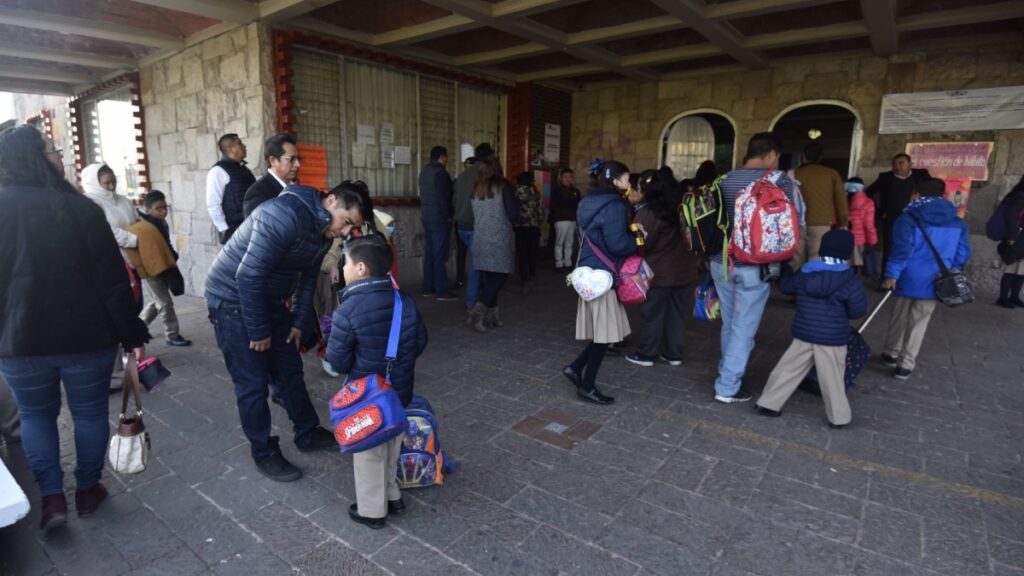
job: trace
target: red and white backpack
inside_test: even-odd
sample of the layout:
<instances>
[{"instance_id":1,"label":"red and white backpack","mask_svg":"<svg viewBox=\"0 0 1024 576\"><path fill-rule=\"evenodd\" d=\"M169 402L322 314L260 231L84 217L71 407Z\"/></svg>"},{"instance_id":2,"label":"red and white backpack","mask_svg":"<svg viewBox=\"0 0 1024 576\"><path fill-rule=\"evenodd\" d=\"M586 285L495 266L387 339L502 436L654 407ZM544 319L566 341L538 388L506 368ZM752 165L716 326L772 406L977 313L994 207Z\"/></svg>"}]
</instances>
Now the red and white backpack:
<instances>
[{"instance_id":1,"label":"red and white backpack","mask_svg":"<svg viewBox=\"0 0 1024 576\"><path fill-rule=\"evenodd\" d=\"M734 207L734 223L729 244L729 253L736 262L757 265L769 264L788 261L798 252L800 236L798 210L776 183L784 173L780 171L766 171L764 175L747 186L736 197Z\"/></svg>"}]
</instances>

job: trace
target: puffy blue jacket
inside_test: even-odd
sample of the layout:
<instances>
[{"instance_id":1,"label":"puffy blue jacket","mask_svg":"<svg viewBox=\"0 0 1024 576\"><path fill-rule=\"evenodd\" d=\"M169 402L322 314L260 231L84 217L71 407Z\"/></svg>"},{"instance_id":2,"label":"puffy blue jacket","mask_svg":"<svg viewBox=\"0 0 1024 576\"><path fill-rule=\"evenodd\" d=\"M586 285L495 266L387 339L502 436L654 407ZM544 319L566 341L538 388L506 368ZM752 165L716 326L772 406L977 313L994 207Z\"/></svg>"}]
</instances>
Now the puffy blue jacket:
<instances>
[{"instance_id":1,"label":"puffy blue jacket","mask_svg":"<svg viewBox=\"0 0 1024 576\"><path fill-rule=\"evenodd\" d=\"M939 272L939 266L920 229L911 216L916 215L925 227L932 242L948 268L963 269L971 254L967 224L957 216L956 209L951 202L942 198L934 198L921 203L915 202L910 204L905 212L894 222L893 245L886 267L884 277L896 279L895 294L909 298L924 299L936 299L932 281Z\"/></svg>"},{"instance_id":2,"label":"puffy blue jacket","mask_svg":"<svg viewBox=\"0 0 1024 576\"><path fill-rule=\"evenodd\" d=\"M394 292L390 278L372 278L352 283L341 291L341 304L334 312L326 357L335 370L352 378L359 378L372 374L385 374L387 366L386 351L394 307ZM407 406L413 397L415 360L427 347L428 339L426 327L414 302L408 295L401 294L403 307L397 357L392 367L391 382L401 399L403 406Z\"/></svg>"},{"instance_id":3,"label":"puffy blue jacket","mask_svg":"<svg viewBox=\"0 0 1024 576\"><path fill-rule=\"evenodd\" d=\"M609 188L599 188L591 191L580 203L577 210L577 221L581 232L603 252L605 256L615 262L617 269L623 260L637 251L635 239L628 229L626 205L619 191ZM617 270L610 270L593 252L585 239L581 245L579 265L608 271L614 274Z\"/></svg>"},{"instance_id":4,"label":"puffy blue jacket","mask_svg":"<svg viewBox=\"0 0 1024 576\"><path fill-rule=\"evenodd\" d=\"M783 293L797 296L797 306L792 328L792 337L809 343L827 346L843 346L847 344L851 331L849 320L858 318L866 314L866 297L862 282L847 264L827 264L819 258L807 263L795 274L785 265L780 281L780 288Z\"/></svg>"},{"instance_id":5,"label":"puffy blue jacket","mask_svg":"<svg viewBox=\"0 0 1024 576\"><path fill-rule=\"evenodd\" d=\"M210 270L207 281L206 298L213 307L223 302L240 304L244 324L250 340L261 340L271 336L269 312L273 306L280 306L293 295L292 325L307 335L313 330L315 313L312 305L320 264L332 241L323 235L331 222L331 215L321 204L322 195L314 188L290 184L278 197L262 203L243 223L219 253Z\"/></svg>"}]
</instances>

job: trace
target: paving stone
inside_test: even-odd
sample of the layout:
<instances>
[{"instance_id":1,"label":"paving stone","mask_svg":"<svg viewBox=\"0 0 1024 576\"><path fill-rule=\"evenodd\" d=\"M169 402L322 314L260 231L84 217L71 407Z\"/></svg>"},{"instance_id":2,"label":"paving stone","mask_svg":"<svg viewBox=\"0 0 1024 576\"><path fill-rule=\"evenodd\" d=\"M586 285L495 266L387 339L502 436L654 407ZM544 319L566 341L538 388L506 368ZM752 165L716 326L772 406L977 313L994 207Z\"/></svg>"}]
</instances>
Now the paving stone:
<instances>
[{"instance_id":1,"label":"paving stone","mask_svg":"<svg viewBox=\"0 0 1024 576\"><path fill-rule=\"evenodd\" d=\"M515 543L521 542L535 530L538 524L525 515L515 513L515 507L508 505L502 505L486 497L471 491L464 491L459 493L453 498L444 502L441 506L454 516L468 522L472 528L486 528L493 534L504 541Z\"/></svg>"},{"instance_id":2,"label":"paving stone","mask_svg":"<svg viewBox=\"0 0 1024 576\"><path fill-rule=\"evenodd\" d=\"M208 573L208 566L185 546L181 546L166 554L156 558L143 566L131 572L131 576L195 576Z\"/></svg>"},{"instance_id":3,"label":"paving stone","mask_svg":"<svg viewBox=\"0 0 1024 576\"><path fill-rule=\"evenodd\" d=\"M583 543L560 531L547 526L542 526L521 545L520 549L549 566L557 568L562 574L586 576L631 576L639 570L638 565L613 556L605 550Z\"/></svg>"},{"instance_id":4,"label":"paving stone","mask_svg":"<svg viewBox=\"0 0 1024 576\"><path fill-rule=\"evenodd\" d=\"M214 564L213 569L218 576L278 576L293 572L292 568L280 558L271 552L267 544L253 541L253 543L223 560Z\"/></svg>"},{"instance_id":5,"label":"paving stone","mask_svg":"<svg viewBox=\"0 0 1024 576\"><path fill-rule=\"evenodd\" d=\"M723 553L722 557L728 565L762 574L793 574L792 570L799 531L789 528L781 527L765 519L750 516L747 521L739 523Z\"/></svg>"},{"instance_id":6,"label":"paving stone","mask_svg":"<svg viewBox=\"0 0 1024 576\"><path fill-rule=\"evenodd\" d=\"M533 482L536 486L551 493L581 505L609 515L615 515L629 498L633 497L644 483L643 477L624 471L601 467L581 457L571 456L554 465L549 473L539 477Z\"/></svg>"},{"instance_id":7,"label":"paving stone","mask_svg":"<svg viewBox=\"0 0 1024 576\"><path fill-rule=\"evenodd\" d=\"M768 519L779 525L803 530L826 537L839 542L852 544L855 542L860 524L859 520L831 512L826 509L814 508L802 502L771 493L764 493L759 490L754 492L746 506L746 511L756 516Z\"/></svg>"},{"instance_id":8,"label":"paving stone","mask_svg":"<svg viewBox=\"0 0 1024 576\"><path fill-rule=\"evenodd\" d=\"M264 489L264 484L259 481L263 478L256 471L245 468L234 468L223 474L195 485L194 489L214 503L219 508L229 512L236 518L241 518L248 515L274 501L275 497Z\"/></svg>"},{"instance_id":9,"label":"paving stone","mask_svg":"<svg viewBox=\"0 0 1024 576\"><path fill-rule=\"evenodd\" d=\"M115 576L129 572L131 567L103 532L98 530L83 531L69 530L61 530L48 536L43 542L43 548L57 570L64 574L79 574L86 566L91 573Z\"/></svg>"},{"instance_id":10,"label":"paving stone","mask_svg":"<svg viewBox=\"0 0 1024 576\"><path fill-rule=\"evenodd\" d=\"M549 524L588 541L596 537L607 523L611 521L611 517L560 498L549 493L535 488L527 488L508 502L509 507L543 523Z\"/></svg>"},{"instance_id":11,"label":"paving stone","mask_svg":"<svg viewBox=\"0 0 1024 576\"><path fill-rule=\"evenodd\" d=\"M312 576L334 576L340 574L348 576L386 576L387 572L351 548L337 540L333 539L321 544L310 553L298 559L295 564L303 573Z\"/></svg>"},{"instance_id":12,"label":"paving stone","mask_svg":"<svg viewBox=\"0 0 1024 576\"><path fill-rule=\"evenodd\" d=\"M268 548L288 562L294 562L309 553L330 537L315 525L292 510L279 503L274 503L256 511L242 519L243 523L266 544Z\"/></svg>"},{"instance_id":13,"label":"paving stone","mask_svg":"<svg viewBox=\"0 0 1024 576\"><path fill-rule=\"evenodd\" d=\"M42 576L46 574L55 572L53 564L31 531L35 529L35 523L23 520L16 524L0 529L0 574L24 576Z\"/></svg>"},{"instance_id":14,"label":"paving stone","mask_svg":"<svg viewBox=\"0 0 1024 576\"><path fill-rule=\"evenodd\" d=\"M1024 570L1024 542L1011 540L997 536L988 535L988 543L991 556L994 560L1002 564Z\"/></svg>"},{"instance_id":15,"label":"paving stone","mask_svg":"<svg viewBox=\"0 0 1024 576\"><path fill-rule=\"evenodd\" d=\"M187 519L177 519L167 522L179 537L185 540L191 550L208 564L215 564L247 548L256 541L255 537L239 525L234 519L211 506L207 506L192 512Z\"/></svg>"},{"instance_id":16,"label":"paving stone","mask_svg":"<svg viewBox=\"0 0 1024 576\"><path fill-rule=\"evenodd\" d=\"M659 468L664 458L668 456L670 448L666 446L661 446L653 453L649 453L632 450L599 441L593 437L576 447L575 453L581 457L595 461L611 468L620 469L636 474L646 476L651 474Z\"/></svg>"},{"instance_id":17,"label":"paving stone","mask_svg":"<svg viewBox=\"0 0 1024 576\"><path fill-rule=\"evenodd\" d=\"M995 503L984 502L979 505L984 519L984 526L990 534L994 534L1001 537L1024 542L1024 511L1018 506L1009 506L1004 503ZM964 525L969 528L975 525Z\"/></svg>"},{"instance_id":18,"label":"paving stone","mask_svg":"<svg viewBox=\"0 0 1024 576\"><path fill-rule=\"evenodd\" d=\"M858 499L864 499L867 495L871 472L867 470L834 463L826 459L821 465L818 471L816 485L823 488L851 496Z\"/></svg>"},{"instance_id":19,"label":"paving stone","mask_svg":"<svg viewBox=\"0 0 1024 576\"><path fill-rule=\"evenodd\" d=\"M721 460L754 468L763 468L771 458L771 450L763 449L759 447L742 446L730 439L727 439L701 428L697 428L683 443L683 447Z\"/></svg>"},{"instance_id":20,"label":"paving stone","mask_svg":"<svg viewBox=\"0 0 1024 576\"><path fill-rule=\"evenodd\" d=\"M743 466L720 460L708 473L701 482L696 491L701 494L723 501L738 507L742 507L758 484L761 475L759 471Z\"/></svg>"},{"instance_id":21,"label":"paving stone","mask_svg":"<svg viewBox=\"0 0 1024 576\"><path fill-rule=\"evenodd\" d=\"M1007 566L1000 563L993 563L992 570L992 576L1024 576L1024 569L1019 569Z\"/></svg>"},{"instance_id":22,"label":"paving stone","mask_svg":"<svg viewBox=\"0 0 1024 576\"><path fill-rule=\"evenodd\" d=\"M649 424L641 433L642 436L677 447L681 445L693 430L693 426L689 426L679 423L656 419Z\"/></svg>"},{"instance_id":23,"label":"paving stone","mask_svg":"<svg viewBox=\"0 0 1024 576\"><path fill-rule=\"evenodd\" d=\"M793 556L793 563L787 574L800 575L841 574L913 574L913 569L905 565L900 565L888 560L876 557L872 553L810 534L802 533L797 536L797 551Z\"/></svg>"},{"instance_id":24,"label":"paving stone","mask_svg":"<svg viewBox=\"0 0 1024 576\"><path fill-rule=\"evenodd\" d=\"M922 555L923 521L920 516L867 502L864 507L861 530L857 543L860 547L905 561L919 563Z\"/></svg>"},{"instance_id":25,"label":"paving stone","mask_svg":"<svg viewBox=\"0 0 1024 576\"><path fill-rule=\"evenodd\" d=\"M191 450L185 450L169 454L160 453L158 457L165 466L189 485L193 485L224 473L228 469L222 460L211 457L199 451Z\"/></svg>"},{"instance_id":26,"label":"paving stone","mask_svg":"<svg viewBox=\"0 0 1024 576\"><path fill-rule=\"evenodd\" d=\"M645 530L640 529L620 520L616 520L606 528L595 544L642 566L646 572L660 576L676 576L684 574L705 574L710 570L711 562L686 548L675 544Z\"/></svg>"},{"instance_id":27,"label":"paving stone","mask_svg":"<svg viewBox=\"0 0 1024 576\"><path fill-rule=\"evenodd\" d=\"M986 546L984 534L945 522L924 518L924 566L940 572L959 575L966 574L982 574L989 570L988 552Z\"/></svg>"},{"instance_id":28,"label":"paving stone","mask_svg":"<svg viewBox=\"0 0 1024 576\"><path fill-rule=\"evenodd\" d=\"M758 485L758 490L764 493L783 497L832 513L846 516L852 518L860 518L862 504L860 500L841 494L772 474L765 474Z\"/></svg>"},{"instance_id":29,"label":"paving stone","mask_svg":"<svg viewBox=\"0 0 1024 576\"><path fill-rule=\"evenodd\" d=\"M899 482L892 478L880 478L876 477L872 481L868 499L882 505L919 514L925 517L941 520L970 529L983 530L982 512L977 502L967 496L931 489L925 486Z\"/></svg>"},{"instance_id":30,"label":"paving stone","mask_svg":"<svg viewBox=\"0 0 1024 576\"><path fill-rule=\"evenodd\" d=\"M406 536L402 536L393 540L378 552L372 556L373 561L397 576L468 576L472 574L464 567L457 564L451 559L441 554L434 549L429 548Z\"/></svg>"},{"instance_id":31,"label":"paving stone","mask_svg":"<svg viewBox=\"0 0 1024 576\"><path fill-rule=\"evenodd\" d=\"M372 530L351 520L348 514L348 509L351 502L340 498L327 504L309 516L309 520L318 526L325 532L337 538L350 547L366 555L370 555L378 551L390 541L399 535L398 531L390 525L380 530ZM415 513L411 499L406 498L407 509L405 513Z\"/></svg>"},{"instance_id":32,"label":"paving stone","mask_svg":"<svg viewBox=\"0 0 1024 576\"><path fill-rule=\"evenodd\" d=\"M470 567L477 572L491 576L555 576L560 572L556 568L546 565L540 560L514 546L504 542L482 529L473 529L463 535L444 550L446 554Z\"/></svg>"},{"instance_id":33,"label":"paving stone","mask_svg":"<svg viewBox=\"0 0 1024 576\"><path fill-rule=\"evenodd\" d=\"M109 539L133 568L138 568L184 544L172 531L149 510L142 509L112 522L105 523L102 529Z\"/></svg>"},{"instance_id":34,"label":"paving stone","mask_svg":"<svg viewBox=\"0 0 1024 576\"><path fill-rule=\"evenodd\" d=\"M440 506L425 505L417 506L414 513L406 513L388 520L389 524L400 530L410 534L437 548L444 548L458 539L470 529L466 522L456 517Z\"/></svg>"},{"instance_id":35,"label":"paving stone","mask_svg":"<svg viewBox=\"0 0 1024 576\"><path fill-rule=\"evenodd\" d=\"M692 516L685 516L650 503L634 499L626 505L618 519L684 547L694 555L711 559L717 557L727 542L737 519L742 516L737 510L734 515L714 516L702 516L700 521Z\"/></svg>"}]
</instances>

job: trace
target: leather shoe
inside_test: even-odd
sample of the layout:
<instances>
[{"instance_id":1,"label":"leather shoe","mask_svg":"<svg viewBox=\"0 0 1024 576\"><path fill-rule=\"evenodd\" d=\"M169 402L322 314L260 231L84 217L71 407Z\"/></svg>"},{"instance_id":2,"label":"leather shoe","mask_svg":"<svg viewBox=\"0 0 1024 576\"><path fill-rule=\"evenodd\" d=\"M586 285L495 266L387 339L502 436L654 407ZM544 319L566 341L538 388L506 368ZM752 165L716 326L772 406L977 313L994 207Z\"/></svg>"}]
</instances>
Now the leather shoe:
<instances>
[{"instance_id":1,"label":"leather shoe","mask_svg":"<svg viewBox=\"0 0 1024 576\"><path fill-rule=\"evenodd\" d=\"M79 517L88 517L94 513L102 501L106 499L108 495L107 489L100 483L97 483L86 489L76 491L75 498L76 509Z\"/></svg>"},{"instance_id":2,"label":"leather shoe","mask_svg":"<svg viewBox=\"0 0 1024 576\"><path fill-rule=\"evenodd\" d=\"M772 410L755 404L755 412L760 415L770 417L781 417L781 411Z\"/></svg>"},{"instance_id":3,"label":"leather shoe","mask_svg":"<svg viewBox=\"0 0 1024 576\"><path fill-rule=\"evenodd\" d=\"M327 430L318 426L311 433L309 442L305 447L297 446L300 452L309 452L333 450L339 450L339 446L333 434Z\"/></svg>"},{"instance_id":4,"label":"leather shoe","mask_svg":"<svg viewBox=\"0 0 1024 576\"><path fill-rule=\"evenodd\" d=\"M349 506L349 515L351 519L357 523L362 524L372 529L378 530L386 527L386 518L368 518L360 516L357 509L357 504L354 503Z\"/></svg>"},{"instance_id":5,"label":"leather shoe","mask_svg":"<svg viewBox=\"0 0 1024 576\"><path fill-rule=\"evenodd\" d=\"M403 499L401 498L395 500L388 500L387 505L388 515L396 515L400 514L405 511L406 506Z\"/></svg>"},{"instance_id":6,"label":"leather shoe","mask_svg":"<svg viewBox=\"0 0 1024 576\"><path fill-rule=\"evenodd\" d=\"M175 335L175 336L166 340L166 343L171 346L184 347L191 346L192 342L191 340L186 339L180 335Z\"/></svg>"},{"instance_id":7,"label":"leather shoe","mask_svg":"<svg viewBox=\"0 0 1024 576\"><path fill-rule=\"evenodd\" d=\"M582 379L580 375L570 366L566 366L562 372L563 374L577 389L582 388Z\"/></svg>"},{"instance_id":8,"label":"leather shoe","mask_svg":"<svg viewBox=\"0 0 1024 576\"><path fill-rule=\"evenodd\" d=\"M585 390L581 388L577 389L577 395L586 400L601 405L605 405L615 403L615 398L602 394L596 387L589 390Z\"/></svg>"},{"instance_id":9,"label":"leather shoe","mask_svg":"<svg viewBox=\"0 0 1024 576\"><path fill-rule=\"evenodd\" d=\"M63 493L48 495L42 497L42 512L40 524L40 528L45 532L58 527L66 525L67 521L67 509L65 495Z\"/></svg>"}]
</instances>

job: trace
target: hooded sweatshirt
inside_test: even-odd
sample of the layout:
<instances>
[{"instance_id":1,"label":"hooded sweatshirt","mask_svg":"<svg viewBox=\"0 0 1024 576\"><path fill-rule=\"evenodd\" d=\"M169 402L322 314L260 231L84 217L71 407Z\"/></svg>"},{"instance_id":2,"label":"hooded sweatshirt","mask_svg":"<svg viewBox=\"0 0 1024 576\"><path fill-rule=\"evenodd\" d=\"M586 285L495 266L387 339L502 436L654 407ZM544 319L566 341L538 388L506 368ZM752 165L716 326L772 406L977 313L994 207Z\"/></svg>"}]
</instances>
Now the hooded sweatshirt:
<instances>
[{"instance_id":1,"label":"hooded sweatshirt","mask_svg":"<svg viewBox=\"0 0 1024 576\"><path fill-rule=\"evenodd\" d=\"M780 280L780 288L784 294L797 296L797 306L792 328L793 337L808 343L826 346L845 346L849 339L851 330L849 320L858 318L866 314L866 297L862 282L846 263L822 259L816 259L806 263L796 274L786 265Z\"/></svg>"},{"instance_id":2,"label":"hooded sweatshirt","mask_svg":"<svg viewBox=\"0 0 1024 576\"><path fill-rule=\"evenodd\" d=\"M895 295L919 299L935 299L933 282L940 269L933 253L913 217L917 216L947 268L963 269L971 254L967 224L957 216L956 208L947 199L935 197L923 197L911 202L903 214L894 222L892 251L886 265L884 277L896 279Z\"/></svg>"},{"instance_id":3,"label":"hooded sweatshirt","mask_svg":"<svg viewBox=\"0 0 1024 576\"><path fill-rule=\"evenodd\" d=\"M619 191L611 188L598 188L591 191L579 204L577 218L580 231L585 237L581 245L579 257L579 265L608 271L614 275L624 259L637 251L635 238L628 230L627 209ZM596 254L591 247L591 242L610 260L615 264L615 270L611 270Z\"/></svg>"},{"instance_id":4,"label":"hooded sweatshirt","mask_svg":"<svg viewBox=\"0 0 1024 576\"><path fill-rule=\"evenodd\" d=\"M99 182L98 173L103 164L96 163L88 165L82 172L81 177L82 186L86 196L98 205L103 211L118 244L122 248L137 248L137 237L126 229L139 220L137 212L128 199L102 187ZM122 249L122 254L127 262L128 258Z\"/></svg>"}]
</instances>

